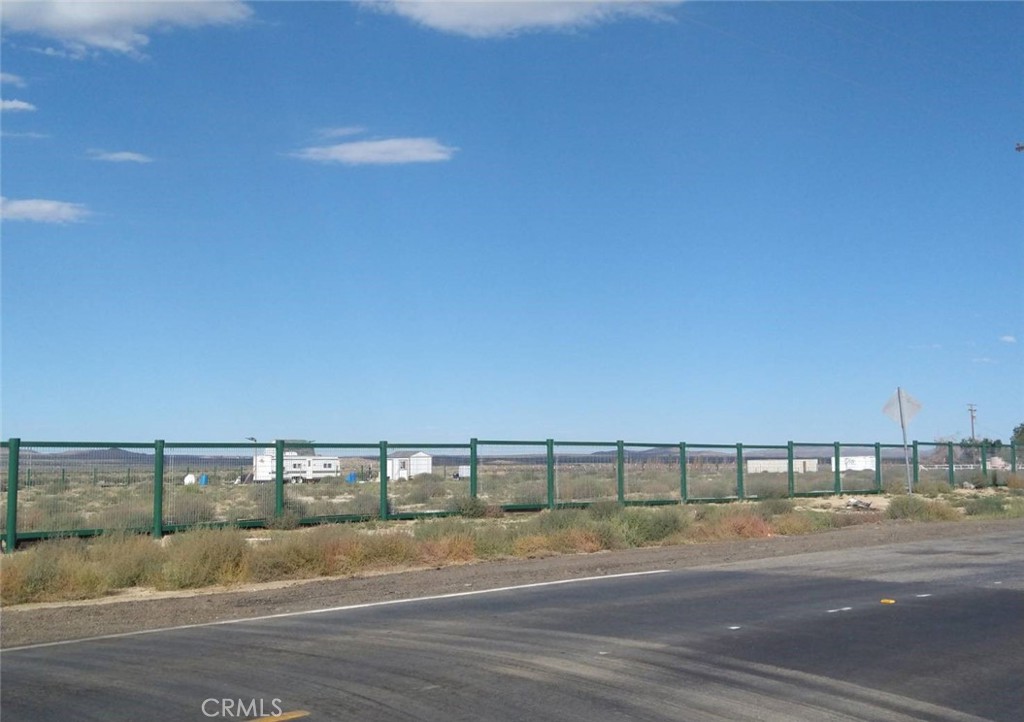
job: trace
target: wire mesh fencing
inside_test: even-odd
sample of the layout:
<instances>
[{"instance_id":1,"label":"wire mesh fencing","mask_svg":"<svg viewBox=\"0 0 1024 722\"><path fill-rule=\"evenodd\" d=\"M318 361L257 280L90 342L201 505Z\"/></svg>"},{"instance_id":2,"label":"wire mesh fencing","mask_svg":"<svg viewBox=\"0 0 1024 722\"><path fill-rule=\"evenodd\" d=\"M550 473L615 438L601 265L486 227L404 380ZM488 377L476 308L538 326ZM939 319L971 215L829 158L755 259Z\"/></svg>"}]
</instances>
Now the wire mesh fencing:
<instances>
[{"instance_id":1,"label":"wire mesh fencing","mask_svg":"<svg viewBox=\"0 0 1024 722\"><path fill-rule=\"evenodd\" d=\"M467 444L315 443L279 440L272 443L126 443L28 442L13 439L0 443L0 527L7 550L20 538L93 534L111 530L151 531L155 534L197 526L230 524L252 526L479 512L496 506L509 511L608 502L659 504L833 494L903 493L910 488L925 494L945 493L954 489L1005 484L1021 487L1016 445L916 441L908 447L897 444L789 443L785 445L661 444L610 442L472 440Z\"/></svg>"},{"instance_id":2,"label":"wire mesh fencing","mask_svg":"<svg viewBox=\"0 0 1024 722\"><path fill-rule=\"evenodd\" d=\"M477 465L476 469L478 498L490 505L538 507L548 504L548 455L546 442L490 441L482 440L477 443ZM464 473L470 473L471 469L466 469Z\"/></svg>"}]
</instances>

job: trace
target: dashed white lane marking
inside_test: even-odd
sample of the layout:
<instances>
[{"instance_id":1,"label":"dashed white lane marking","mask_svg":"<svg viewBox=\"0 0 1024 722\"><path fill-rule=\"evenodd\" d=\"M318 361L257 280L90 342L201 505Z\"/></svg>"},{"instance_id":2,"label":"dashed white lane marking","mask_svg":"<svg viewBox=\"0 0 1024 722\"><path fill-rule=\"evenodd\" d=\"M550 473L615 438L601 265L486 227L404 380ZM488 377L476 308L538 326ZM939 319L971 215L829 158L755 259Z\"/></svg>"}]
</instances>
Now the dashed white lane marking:
<instances>
[{"instance_id":1,"label":"dashed white lane marking","mask_svg":"<svg viewBox=\"0 0 1024 722\"><path fill-rule=\"evenodd\" d=\"M852 607L844 607L826 610L829 614L840 612L851 611Z\"/></svg>"},{"instance_id":2,"label":"dashed white lane marking","mask_svg":"<svg viewBox=\"0 0 1024 722\"><path fill-rule=\"evenodd\" d=\"M729 626L728 629L733 630L737 630L741 628L740 626Z\"/></svg>"},{"instance_id":3,"label":"dashed white lane marking","mask_svg":"<svg viewBox=\"0 0 1024 722\"><path fill-rule=\"evenodd\" d=\"M245 623L371 608L475 596L511 591L607 580L668 573L668 569L654 570L564 579L551 581L410 598L347 605L328 608L283 613L194 624L182 625L130 632L110 634L72 640L67 640L20 646L3 649L4 653L105 640L132 637L158 633Z\"/></svg>"},{"instance_id":4,"label":"dashed white lane marking","mask_svg":"<svg viewBox=\"0 0 1024 722\"><path fill-rule=\"evenodd\" d=\"M916 594L915 597L920 598L925 598L930 597L933 595L929 593L925 593L923 594Z\"/></svg>"}]
</instances>

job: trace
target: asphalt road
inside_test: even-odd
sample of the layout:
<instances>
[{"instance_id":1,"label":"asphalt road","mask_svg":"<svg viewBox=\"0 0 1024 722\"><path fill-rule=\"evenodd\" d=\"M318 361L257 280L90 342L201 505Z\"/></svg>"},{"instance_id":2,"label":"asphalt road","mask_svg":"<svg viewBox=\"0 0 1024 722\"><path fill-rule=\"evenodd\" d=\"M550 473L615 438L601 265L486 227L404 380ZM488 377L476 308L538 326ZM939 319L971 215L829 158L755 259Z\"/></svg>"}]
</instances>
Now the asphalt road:
<instances>
[{"instance_id":1,"label":"asphalt road","mask_svg":"<svg viewBox=\"0 0 1024 722\"><path fill-rule=\"evenodd\" d=\"M1009 532L953 541L924 542L809 554L687 570L600 578L288 615L278 617L4 650L0 663L0 710L4 720L174 720L253 719L282 711L285 719L334 720L767 720L1024 720L1024 534Z\"/></svg>"}]
</instances>

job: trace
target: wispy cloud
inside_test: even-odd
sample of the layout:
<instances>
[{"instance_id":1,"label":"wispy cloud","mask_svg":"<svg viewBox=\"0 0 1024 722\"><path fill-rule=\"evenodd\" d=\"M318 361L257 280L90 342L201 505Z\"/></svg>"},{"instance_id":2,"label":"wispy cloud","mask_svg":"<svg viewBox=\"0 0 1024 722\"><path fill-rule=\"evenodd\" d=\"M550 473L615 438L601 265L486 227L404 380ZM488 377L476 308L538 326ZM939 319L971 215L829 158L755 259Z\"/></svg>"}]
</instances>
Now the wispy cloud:
<instances>
[{"instance_id":1,"label":"wispy cloud","mask_svg":"<svg viewBox=\"0 0 1024 722\"><path fill-rule=\"evenodd\" d=\"M17 112L34 111L38 108L32 104L21 100L13 99L10 100L4 99L0 101L0 111L7 112Z\"/></svg>"},{"instance_id":2,"label":"wispy cloud","mask_svg":"<svg viewBox=\"0 0 1024 722\"><path fill-rule=\"evenodd\" d=\"M140 153L127 151L109 152L98 150L89 150L88 153L93 160L122 163L126 162L143 164L153 162L152 158Z\"/></svg>"},{"instance_id":3,"label":"wispy cloud","mask_svg":"<svg viewBox=\"0 0 1024 722\"><path fill-rule=\"evenodd\" d=\"M308 147L295 152L293 156L301 159L324 163L339 163L347 165L383 165L449 161L458 149L444 145L432 138L413 138L395 138L378 140L356 141L332 145Z\"/></svg>"},{"instance_id":4,"label":"wispy cloud","mask_svg":"<svg viewBox=\"0 0 1024 722\"><path fill-rule=\"evenodd\" d=\"M365 132L366 128L359 126L342 126L344 127L326 128L318 130L318 136L325 138L333 138L350 136L359 134Z\"/></svg>"},{"instance_id":5,"label":"wispy cloud","mask_svg":"<svg viewBox=\"0 0 1024 722\"><path fill-rule=\"evenodd\" d=\"M64 224L82 221L91 214L84 204L52 200L40 199L11 200L0 196L0 217L5 221L25 221Z\"/></svg>"},{"instance_id":6,"label":"wispy cloud","mask_svg":"<svg viewBox=\"0 0 1024 722\"><path fill-rule=\"evenodd\" d=\"M992 365L997 363L995 360L989 357L976 357L971 359L973 363L977 364L986 365Z\"/></svg>"},{"instance_id":7,"label":"wispy cloud","mask_svg":"<svg viewBox=\"0 0 1024 722\"><path fill-rule=\"evenodd\" d=\"M40 139L51 137L47 134L38 132L27 131L29 132L17 132L1 131L0 136L7 138L17 138Z\"/></svg>"},{"instance_id":8,"label":"wispy cloud","mask_svg":"<svg viewBox=\"0 0 1024 722\"><path fill-rule=\"evenodd\" d=\"M176 0L155 0L139 2L95 2L90 0L71 2L63 0L37 0L33 2L9 2L4 4L3 19L5 33L25 33L57 40L65 51L48 48L41 51L55 55L68 54L79 57L96 50L112 51L138 56L149 41L147 33L154 29L232 24L244 21L252 15L251 7L238 0L225 0L217 2L183 2Z\"/></svg>"},{"instance_id":9,"label":"wispy cloud","mask_svg":"<svg viewBox=\"0 0 1024 722\"><path fill-rule=\"evenodd\" d=\"M509 36L526 31L566 31L627 18L639 18L663 20L671 17L664 11L667 7L678 4L681 0L579 0L563 1L541 0L477 0L470 2L438 2L434 0L364 0L363 5L376 11L398 15L435 30L479 38Z\"/></svg>"},{"instance_id":10,"label":"wispy cloud","mask_svg":"<svg viewBox=\"0 0 1024 722\"><path fill-rule=\"evenodd\" d=\"M1001 342L1009 344L1015 344L1017 341L1016 337L1012 335L1004 335L999 338Z\"/></svg>"},{"instance_id":11,"label":"wispy cloud","mask_svg":"<svg viewBox=\"0 0 1024 722\"><path fill-rule=\"evenodd\" d=\"M0 83L12 85L18 87L25 87L25 81L21 77L14 74L4 72L0 72Z\"/></svg>"}]
</instances>

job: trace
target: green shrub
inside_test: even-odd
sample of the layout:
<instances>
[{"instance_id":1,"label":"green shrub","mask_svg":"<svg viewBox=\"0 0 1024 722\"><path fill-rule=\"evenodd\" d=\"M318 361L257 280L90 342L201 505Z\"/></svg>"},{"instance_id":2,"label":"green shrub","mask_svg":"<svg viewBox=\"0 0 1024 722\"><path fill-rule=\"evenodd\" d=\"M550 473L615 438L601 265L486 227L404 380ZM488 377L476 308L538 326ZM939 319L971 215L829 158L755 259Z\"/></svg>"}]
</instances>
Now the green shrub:
<instances>
[{"instance_id":1,"label":"green shrub","mask_svg":"<svg viewBox=\"0 0 1024 722\"><path fill-rule=\"evenodd\" d=\"M471 518L481 518L487 516L496 516L500 515L500 507L490 507L487 503L480 499L467 496L460 496L451 500L448 505L448 510L452 511L464 517Z\"/></svg>"},{"instance_id":2,"label":"green shrub","mask_svg":"<svg viewBox=\"0 0 1024 722\"><path fill-rule=\"evenodd\" d=\"M914 491L919 494L933 498L951 491L951 489L947 481L927 480L922 480L914 487Z\"/></svg>"},{"instance_id":3,"label":"green shrub","mask_svg":"<svg viewBox=\"0 0 1024 722\"><path fill-rule=\"evenodd\" d=\"M291 578L305 578L332 574L335 570L335 560L341 536L353 533L340 527L322 526L300 533L280 535L252 549L247 558L247 577L255 581L266 581Z\"/></svg>"},{"instance_id":4,"label":"green shrub","mask_svg":"<svg viewBox=\"0 0 1024 722\"><path fill-rule=\"evenodd\" d=\"M166 552L159 542L147 535L114 531L102 534L89 548L89 557L103 576L111 589L121 589L139 586L148 586L154 584L159 579L162 567L167 557Z\"/></svg>"},{"instance_id":5,"label":"green shrub","mask_svg":"<svg viewBox=\"0 0 1024 722\"><path fill-rule=\"evenodd\" d=\"M106 582L93 565L87 563L86 544L80 539L58 539L44 541L4 559L0 565L0 599L6 604L91 598L104 594L108 588Z\"/></svg>"},{"instance_id":6,"label":"green shrub","mask_svg":"<svg viewBox=\"0 0 1024 722\"><path fill-rule=\"evenodd\" d=\"M795 502L787 498L765 498L756 503L756 511L764 518L768 520L777 515L784 515L793 511L795 507Z\"/></svg>"},{"instance_id":7,"label":"green shrub","mask_svg":"<svg viewBox=\"0 0 1024 722\"><path fill-rule=\"evenodd\" d=\"M640 508L626 508L620 515L624 542L630 546L646 546L663 540L675 533L683 530L686 524L679 508L663 508L655 510Z\"/></svg>"},{"instance_id":8,"label":"green shrub","mask_svg":"<svg viewBox=\"0 0 1024 722\"><path fill-rule=\"evenodd\" d=\"M475 535L475 550L478 557L487 558L510 556L513 552L514 542L516 535L514 531L503 526L486 525L476 530Z\"/></svg>"},{"instance_id":9,"label":"green shrub","mask_svg":"<svg viewBox=\"0 0 1024 722\"><path fill-rule=\"evenodd\" d=\"M352 514L374 518L380 518L380 504L379 491L368 490L357 493L353 499L346 504L343 513Z\"/></svg>"},{"instance_id":10,"label":"green shrub","mask_svg":"<svg viewBox=\"0 0 1024 722\"><path fill-rule=\"evenodd\" d=\"M390 488L398 495L401 491L402 502L410 504L425 504L434 499L440 499L446 497L447 489L443 479L432 475L419 475L412 480L393 482Z\"/></svg>"},{"instance_id":11,"label":"green shrub","mask_svg":"<svg viewBox=\"0 0 1024 722\"><path fill-rule=\"evenodd\" d=\"M598 520L608 520L617 517L621 511L623 507L618 501L603 500L592 503L587 510L588 515L593 519Z\"/></svg>"},{"instance_id":12,"label":"green shrub","mask_svg":"<svg viewBox=\"0 0 1024 722\"><path fill-rule=\"evenodd\" d=\"M527 523L539 533L552 533L580 526L586 517L585 511L580 509L555 509L542 511Z\"/></svg>"},{"instance_id":13,"label":"green shrub","mask_svg":"<svg viewBox=\"0 0 1024 722\"><path fill-rule=\"evenodd\" d=\"M929 501L915 495L901 495L891 499L886 515L889 519L907 519L921 521L947 521L959 519L959 512L944 501Z\"/></svg>"},{"instance_id":14,"label":"green shrub","mask_svg":"<svg viewBox=\"0 0 1024 722\"><path fill-rule=\"evenodd\" d=\"M169 511L165 521L170 524L194 525L215 520L216 513L215 504L204 496L204 488L197 486L188 486L176 490L170 497Z\"/></svg>"},{"instance_id":15,"label":"green shrub","mask_svg":"<svg viewBox=\"0 0 1024 722\"><path fill-rule=\"evenodd\" d=\"M987 515L1001 515L1005 513L1006 509L1006 501L1003 497L997 496L987 496L968 500L964 507L965 514L972 516Z\"/></svg>"},{"instance_id":16,"label":"green shrub","mask_svg":"<svg viewBox=\"0 0 1024 722\"><path fill-rule=\"evenodd\" d=\"M473 523L457 517L447 517L447 518L419 520L413 527L413 537L417 540L436 540L452 536L466 534L474 534L477 528Z\"/></svg>"},{"instance_id":17,"label":"green shrub","mask_svg":"<svg viewBox=\"0 0 1024 722\"><path fill-rule=\"evenodd\" d=\"M249 547L243 536L238 530L230 529L213 530L206 529L192 531L171 537L167 547L168 560L164 563L158 586L169 589L180 589L232 583L241 580L245 571Z\"/></svg>"}]
</instances>

